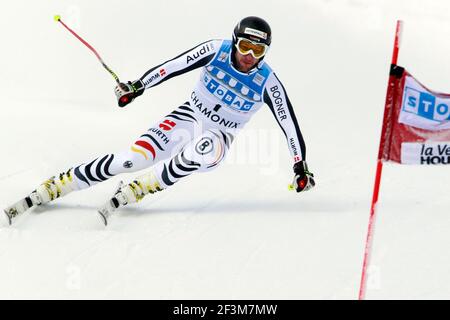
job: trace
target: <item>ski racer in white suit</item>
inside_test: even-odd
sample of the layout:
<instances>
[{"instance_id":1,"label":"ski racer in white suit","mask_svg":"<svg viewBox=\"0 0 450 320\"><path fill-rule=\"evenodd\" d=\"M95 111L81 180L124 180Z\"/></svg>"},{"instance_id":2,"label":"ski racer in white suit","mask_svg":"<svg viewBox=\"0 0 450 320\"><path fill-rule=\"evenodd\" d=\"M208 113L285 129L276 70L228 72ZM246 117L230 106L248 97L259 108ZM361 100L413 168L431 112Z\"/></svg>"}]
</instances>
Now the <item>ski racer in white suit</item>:
<instances>
[{"instance_id":1,"label":"ski racer in white suit","mask_svg":"<svg viewBox=\"0 0 450 320\"><path fill-rule=\"evenodd\" d=\"M233 40L211 40L203 43L162 64L150 69L138 80L118 85L115 90L119 106L124 107L145 91L174 77L202 67L200 78L186 102L167 115L138 138L128 149L118 153L104 155L86 163L72 167L67 171L49 179L42 184L26 198L5 210L10 220L20 213L33 206L43 204L65 195L72 191L87 188L118 174L150 168L146 173L127 184L121 184L112 199L99 210L105 223L113 211L122 206L139 201L146 195L168 188L181 179L195 172L205 172L218 166L225 158L236 134L264 104L268 105L286 137L288 146L294 162L294 177L293 188L298 192L307 191L315 185L313 176L308 170L305 159L305 144L291 104L283 86L273 71L263 59L271 43L271 28L263 19L256 17L247 17L240 21L233 31Z\"/></svg>"}]
</instances>

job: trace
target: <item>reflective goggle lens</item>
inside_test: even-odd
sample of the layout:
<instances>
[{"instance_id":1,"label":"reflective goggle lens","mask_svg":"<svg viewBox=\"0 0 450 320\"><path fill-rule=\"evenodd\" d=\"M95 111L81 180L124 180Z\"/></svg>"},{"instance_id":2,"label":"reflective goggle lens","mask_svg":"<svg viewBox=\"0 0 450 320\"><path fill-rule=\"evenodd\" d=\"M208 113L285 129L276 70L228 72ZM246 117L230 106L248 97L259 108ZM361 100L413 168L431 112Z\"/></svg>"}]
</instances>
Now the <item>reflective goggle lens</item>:
<instances>
[{"instance_id":1,"label":"reflective goggle lens","mask_svg":"<svg viewBox=\"0 0 450 320\"><path fill-rule=\"evenodd\" d=\"M261 44L255 43L247 39L241 38L240 37L237 44L237 48L241 54L246 55L251 52L255 58L259 58L265 55L267 48L266 44Z\"/></svg>"}]
</instances>

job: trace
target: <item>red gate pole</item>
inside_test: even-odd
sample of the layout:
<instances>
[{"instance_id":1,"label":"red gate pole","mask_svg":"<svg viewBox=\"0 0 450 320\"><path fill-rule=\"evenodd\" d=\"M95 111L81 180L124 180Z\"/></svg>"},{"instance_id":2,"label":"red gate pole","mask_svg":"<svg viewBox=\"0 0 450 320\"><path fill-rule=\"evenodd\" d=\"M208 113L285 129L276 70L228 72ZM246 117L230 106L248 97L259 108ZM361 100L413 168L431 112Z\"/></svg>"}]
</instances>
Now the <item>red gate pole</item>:
<instances>
[{"instance_id":1,"label":"red gate pole","mask_svg":"<svg viewBox=\"0 0 450 320\"><path fill-rule=\"evenodd\" d=\"M375 224L376 210L380 188L383 164L382 160L382 156L384 145L384 141L383 137L385 130L386 121L383 121L383 126L380 141L376 172L373 195L370 213L367 236L366 241L362 271L359 293L359 300L363 300L365 297L367 281L367 271L369 264L372 245L374 228ZM401 34L403 22L399 20L397 22L394 46L392 58L392 64L396 66L398 58ZM387 107L385 108L384 120L386 118ZM390 89L388 84L388 93Z\"/></svg>"}]
</instances>

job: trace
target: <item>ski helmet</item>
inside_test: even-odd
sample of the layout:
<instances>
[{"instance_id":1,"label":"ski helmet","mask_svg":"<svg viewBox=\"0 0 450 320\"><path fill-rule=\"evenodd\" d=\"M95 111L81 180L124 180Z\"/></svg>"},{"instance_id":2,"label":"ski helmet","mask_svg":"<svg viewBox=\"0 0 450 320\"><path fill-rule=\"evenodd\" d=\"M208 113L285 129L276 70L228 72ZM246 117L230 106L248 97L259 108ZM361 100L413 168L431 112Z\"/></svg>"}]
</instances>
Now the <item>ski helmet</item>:
<instances>
[{"instance_id":1,"label":"ski helmet","mask_svg":"<svg viewBox=\"0 0 450 320\"><path fill-rule=\"evenodd\" d=\"M263 43L270 47L272 35L270 26L266 21L261 18L254 16L250 16L243 19L235 26L233 34L233 45L236 45L238 38L245 38L255 42Z\"/></svg>"}]
</instances>

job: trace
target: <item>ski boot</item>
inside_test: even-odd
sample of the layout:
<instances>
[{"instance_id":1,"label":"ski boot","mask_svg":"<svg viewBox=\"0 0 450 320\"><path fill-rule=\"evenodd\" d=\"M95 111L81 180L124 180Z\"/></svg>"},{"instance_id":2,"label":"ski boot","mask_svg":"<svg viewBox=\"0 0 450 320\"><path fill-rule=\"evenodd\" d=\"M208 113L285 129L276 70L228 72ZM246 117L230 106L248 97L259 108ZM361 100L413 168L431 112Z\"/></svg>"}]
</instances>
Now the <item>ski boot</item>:
<instances>
[{"instance_id":1,"label":"ski boot","mask_svg":"<svg viewBox=\"0 0 450 320\"><path fill-rule=\"evenodd\" d=\"M114 195L105 205L98 210L98 214L99 213L105 226L108 224L108 220L113 213L119 208L124 206L130 203L136 203L140 201L148 194L152 194L159 191L162 191L163 189L153 173L149 173L137 178L137 179L132 182L125 185L121 180Z\"/></svg>"},{"instance_id":2,"label":"ski boot","mask_svg":"<svg viewBox=\"0 0 450 320\"><path fill-rule=\"evenodd\" d=\"M8 219L9 224L10 226L15 218L31 208L45 204L78 189L71 173L71 168L65 173L61 173L58 178L52 177L44 182L35 190L26 197L22 199L5 209L4 212Z\"/></svg>"}]
</instances>

